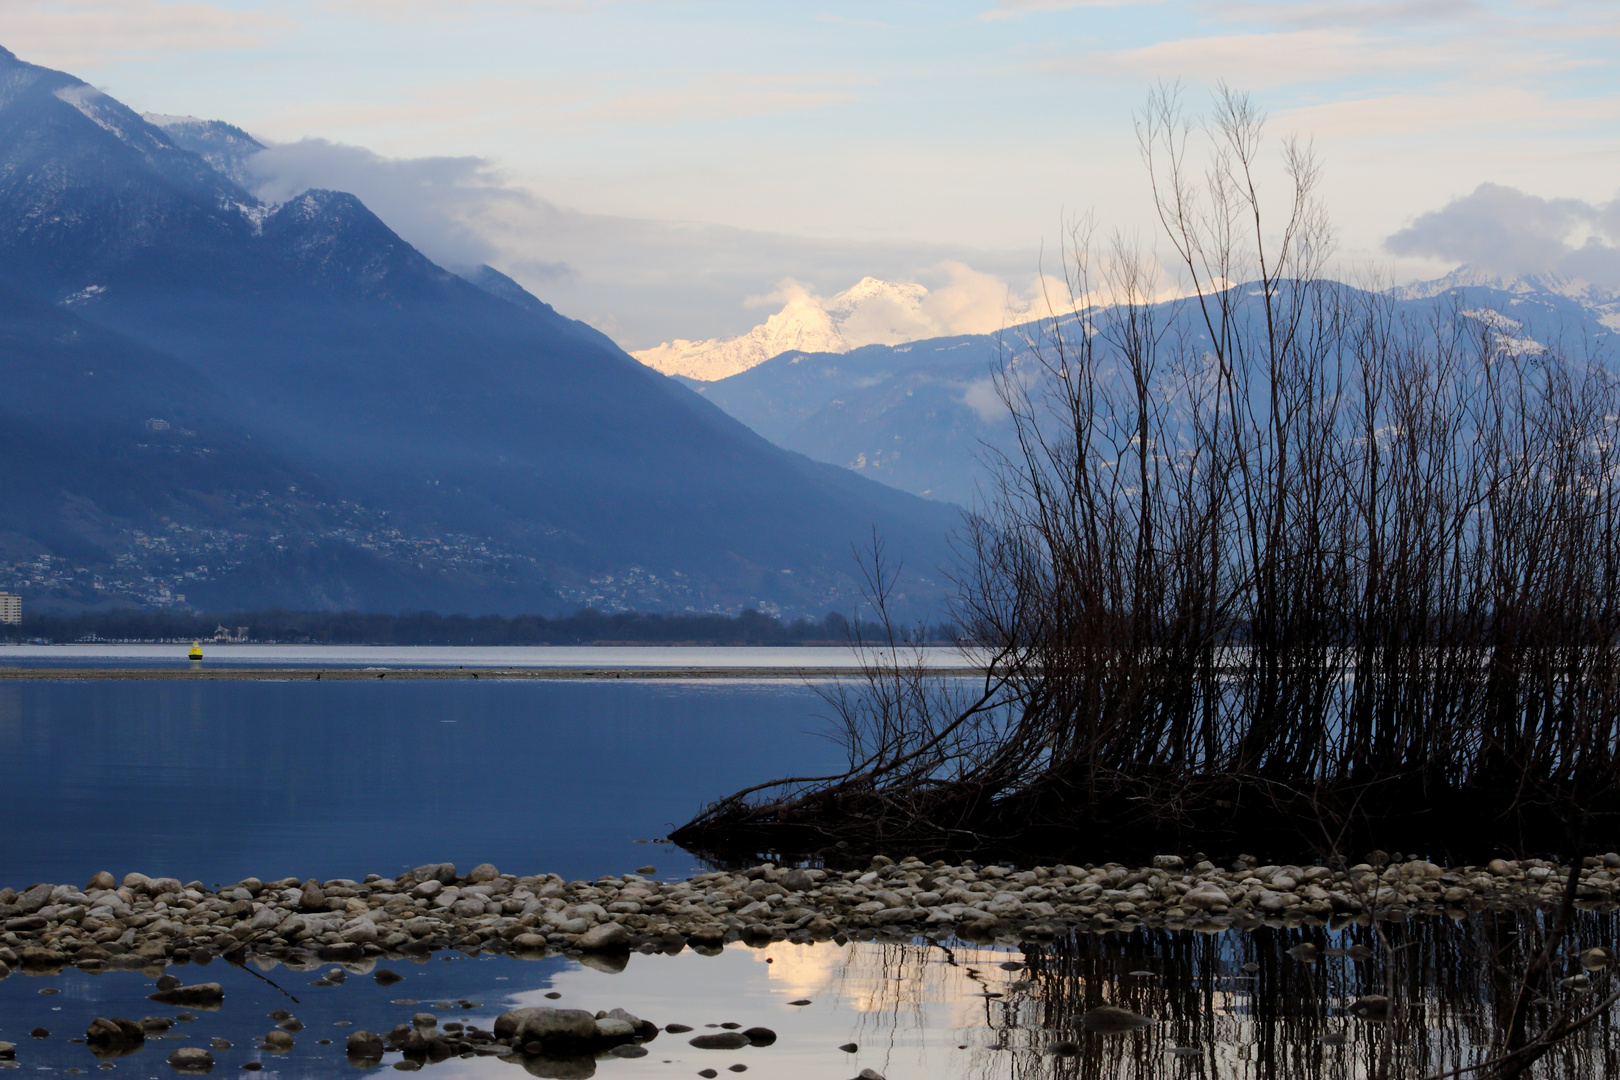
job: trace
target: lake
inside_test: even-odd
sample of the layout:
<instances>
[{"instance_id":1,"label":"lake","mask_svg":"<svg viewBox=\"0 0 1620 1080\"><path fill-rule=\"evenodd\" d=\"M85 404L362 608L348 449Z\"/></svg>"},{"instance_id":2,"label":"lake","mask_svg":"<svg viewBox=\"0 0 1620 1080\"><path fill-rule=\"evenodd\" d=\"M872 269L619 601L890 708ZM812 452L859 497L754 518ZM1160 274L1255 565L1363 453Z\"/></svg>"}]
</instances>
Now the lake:
<instances>
[{"instance_id":1,"label":"lake","mask_svg":"<svg viewBox=\"0 0 1620 1080\"><path fill-rule=\"evenodd\" d=\"M494 863L504 871L588 878L655 865L661 875L686 876L696 865L690 855L654 841L695 814L704 802L789 770L831 771L843 761L840 748L824 737L826 707L813 688L797 680L622 681L186 681L0 680L0 757L5 769L6 821L0 832L0 884L85 880L101 869L227 883L245 878L389 876L425 862Z\"/></svg>"},{"instance_id":2,"label":"lake","mask_svg":"<svg viewBox=\"0 0 1620 1080\"><path fill-rule=\"evenodd\" d=\"M0 978L0 1039L18 1047L1 1071L173 1076L163 1060L172 1048L219 1040L217 1076L262 1063L262 1075L300 1080L364 1074L344 1061L342 1042L355 1027L384 1032L420 1013L487 1029L502 1010L529 1003L630 1011L658 1023L767 1025L780 1036L774 1045L726 1052L693 1049L686 1035L660 1034L644 1059L514 1063L462 1057L425 1067L443 1080L491 1080L513 1076L666 1078L746 1072L789 1080L843 1080L866 1070L890 1080L973 1077L1026 1080L1422 1076L1487 1056L1510 1002L1511 981L1541 939L1536 913L1482 911L1373 925L1301 923L1208 933L1140 927L1009 946L922 938L727 947L717 954L631 955L625 968L599 959L442 954L355 962L340 985L309 985L333 964L176 967L184 981L218 980L227 988L224 1008L184 1019L133 1056L99 1063L76 1038L96 1016L176 1016L148 999L156 971L58 972ZM794 677L671 679L667 668L826 669L839 661L816 650L452 650L237 646L208 649L207 665L278 667L549 666L565 678L410 681L0 679L0 765L4 778L0 885L85 881L99 869L230 883L243 878L388 876L431 860L585 879L654 865L658 877L684 877L701 868L691 855L656 841L714 797L783 773L833 771L843 763L817 686ZM175 647L0 648L0 666L188 668ZM1620 1043L1609 1024L1593 1024L1542 1065L1536 1075L1575 1079L1620 1074ZM1613 912L1586 911L1554 963L1559 979L1578 972L1574 949L1616 945L1620 927ZM1109 1035L1086 1031L1079 1018L1098 1004L1117 1004L1153 1018L1147 1030ZM1615 988L1608 968L1584 986L1554 983L1551 1006L1592 1007ZM292 1050L281 1055L254 1045L285 1008L303 1024ZM1387 1022L1355 1019L1348 1008L1360 995L1391 992L1397 1004ZM568 679L568 667L621 668L623 679ZM370 977L380 964L405 978L387 989Z\"/></svg>"},{"instance_id":3,"label":"lake","mask_svg":"<svg viewBox=\"0 0 1620 1080\"><path fill-rule=\"evenodd\" d=\"M1493 965L1525 960L1528 919L1479 913L1459 922L1432 917L1382 928L1302 926L1206 934L1188 930L1078 933L1047 945L1000 948L953 940L728 946L717 954L630 955L627 964L448 953L350 964L340 985L319 976L338 965L210 964L169 969L186 981L218 980L226 990L223 1008L193 1011L131 1056L100 1064L85 1046L72 1043L96 1016L177 1018L177 1010L147 1000L155 973L65 971L0 979L0 1039L17 1044L17 1069L55 1075L114 1066L120 1076L172 1077L162 1060L177 1046L215 1046L216 1075L242 1075L243 1064L263 1064L262 1076L302 1080L391 1074L399 1054L365 1071L345 1061L343 1043L353 1029L385 1032L426 1012L439 1023L490 1028L501 1011L530 1004L601 1010L621 1008L659 1025L683 1023L700 1035L724 1024L767 1027L778 1036L774 1044L725 1051L693 1048L686 1033L662 1032L638 1060L452 1058L422 1069L437 1080L498 1080L523 1076L655 1080L744 1073L784 1080L844 1080L865 1070L889 1080L973 1077L988 1080L1365 1080L1421 1077L1485 1057L1512 997ZM1534 1073L1539 1077L1578 1080L1620 1075L1620 1046L1602 1024L1575 1036ZM1088 1031L1079 1018L1102 1003L1128 1008L1154 1020L1147 1029L1113 1034ZM1556 1004L1590 1008L1613 988L1613 976L1602 971L1588 988L1555 990ZM1384 1021L1351 1017L1347 1006L1361 995L1389 990L1398 1002ZM1573 946L1614 943L1614 916L1587 915L1576 926ZM292 1049L279 1053L256 1045L286 1011L300 1024ZM372 977L381 968L405 977L385 988ZM1320 950L1313 961L1298 956L1303 943Z\"/></svg>"},{"instance_id":4,"label":"lake","mask_svg":"<svg viewBox=\"0 0 1620 1080\"><path fill-rule=\"evenodd\" d=\"M575 646L456 647L452 646L351 646L202 643L208 667L312 667L601 669L615 668L627 671L691 668L708 669L829 669L855 671L860 663L849 647ZM0 645L0 668L32 666L66 667L187 668L188 645L99 643L68 645ZM923 661L933 667L956 667L964 662L957 648L933 646L922 649Z\"/></svg>"}]
</instances>

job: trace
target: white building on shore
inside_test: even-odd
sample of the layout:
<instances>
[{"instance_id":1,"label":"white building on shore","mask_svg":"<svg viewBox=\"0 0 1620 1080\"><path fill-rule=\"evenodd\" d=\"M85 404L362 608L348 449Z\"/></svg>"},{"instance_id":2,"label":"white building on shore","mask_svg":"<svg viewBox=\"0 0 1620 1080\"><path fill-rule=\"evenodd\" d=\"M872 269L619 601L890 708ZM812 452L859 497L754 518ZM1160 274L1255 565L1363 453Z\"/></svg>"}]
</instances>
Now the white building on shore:
<instances>
[{"instance_id":1,"label":"white building on shore","mask_svg":"<svg viewBox=\"0 0 1620 1080\"><path fill-rule=\"evenodd\" d=\"M0 624L20 624L22 620L22 602L20 596L12 594L0 592Z\"/></svg>"}]
</instances>

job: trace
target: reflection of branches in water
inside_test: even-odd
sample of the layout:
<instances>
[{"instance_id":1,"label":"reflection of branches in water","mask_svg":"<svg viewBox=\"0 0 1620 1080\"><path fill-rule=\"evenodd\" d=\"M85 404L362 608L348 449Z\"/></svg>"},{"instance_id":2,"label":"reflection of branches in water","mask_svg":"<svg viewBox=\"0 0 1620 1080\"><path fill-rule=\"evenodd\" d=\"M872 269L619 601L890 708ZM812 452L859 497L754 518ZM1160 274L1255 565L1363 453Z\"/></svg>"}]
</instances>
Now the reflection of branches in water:
<instances>
[{"instance_id":1,"label":"reflection of branches in water","mask_svg":"<svg viewBox=\"0 0 1620 1080\"><path fill-rule=\"evenodd\" d=\"M1096 935L1080 933L1024 952L1027 970L1010 972L999 966L1018 955L981 948L904 944L858 946L849 950L836 978L839 995L858 1004L858 1042L939 1046L941 1032L922 1029L942 1021L937 1005L946 1005L954 1042L968 1044L949 1075L1044 1080L1358 1080L1426 1076L1486 1062L1499 1054L1519 979L1542 939L1542 912L1481 912L1459 921L1420 919L1386 922L1379 928L1353 923L1338 929L1311 925L1213 933L1140 929ZM1548 996L1534 1003L1533 1030L1577 994L1576 1014L1598 1005L1617 985L1609 970L1590 972L1591 987L1583 992L1559 986L1559 980L1580 972L1577 952L1597 945L1612 950L1620 922L1614 913L1580 912L1556 963ZM1554 1080L1620 1075L1620 1047L1609 1024L1594 1024L1570 1037L1538 1063L1536 1075ZM1087 1033L1079 1018L1098 1005L1118 1006L1157 1020L1147 1032L1109 1036ZM1388 993L1392 999L1388 1022L1354 1019L1347 1010L1358 998ZM1075 1056L1054 1056L1050 1047L1064 1041L1079 1046ZM1302 944L1316 948L1314 963L1303 956Z\"/></svg>"},{"instance_id":2,"label":"reflection of branches in water","mask_svg":"<svg viewBox=\"0 0 1620 1080\"><path fill-rule=\"evenodd\" d=\"M1372 927L1352 924L1337 932L1318 926L1211 935L1147 930L1070 938L1029 956L1050 1029L1100 1004L1114 1004L1156 1018L1157 1028L1137 1036L1079 1036L1080 1055L1071 1062L1046 1059L1020 1076L1152 1078L1206 1076L1241 1078L1420 1076L1493 1057L1516 991L1515 975L1531 960L1540 914L1483 913L1456 924L1426 918L1383 927L1392 947L1385 958ZM1547 1077L1616 1075L1620 1061L1608 1032L1595 1027L1573 1038L1548 1060ZM1570 951L1613 943L1614 916L1584 914L1574 928ZM1361 996L1383 993L1388 985L1395 999L1389 1023L1365 1022L1347 1017L1346 1006ZM1307 942L1319 956L1313 964L1289 951ZM1595 1005L1609 976L1603 973L1588 993ZM1130 975L1145 968L1153 977Z\"/></svg>"}]
</instances>

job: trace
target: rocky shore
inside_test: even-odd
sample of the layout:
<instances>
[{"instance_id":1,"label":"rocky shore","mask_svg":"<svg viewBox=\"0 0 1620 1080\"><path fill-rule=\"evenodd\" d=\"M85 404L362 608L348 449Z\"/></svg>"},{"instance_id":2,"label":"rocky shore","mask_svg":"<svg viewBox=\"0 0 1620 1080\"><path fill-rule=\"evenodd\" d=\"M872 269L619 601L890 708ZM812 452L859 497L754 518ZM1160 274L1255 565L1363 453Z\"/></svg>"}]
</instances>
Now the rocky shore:
<instances>
[{"instance_id":1,"label":"rocky shore","mask_svg":"<svg viewBox=\"0 0 1620 1080\"><path fill-rule=\"evenodd\" d=\"M394 878L246 881L215 890L170 878L100 873L84 886L41 884L0 892L0 978L15 968L144 968L224 957L346 961L456 949L535 955L586 953L603 963L633 951L715 950L728 942L804 941L882 936L956 936L973 940L1037 940L1077 928L1099 930L1135 925L1212 929L1352 920L1556 903L1566 877L1555 864L1534 859L1449 868L1377 854L1349 867L1265 865L1244 856L1226 868L1164 855L1141 867L1056 865L1024 868L875 858L867 869L841 871L760 865L740 872L715 871L679 881L655 881L651 866L633 874L571 882L554 875L510 876L485 863L461 875L452 864L430 864ZM1582 907L1612 905L1620 888L1620 853L1585 860L1578 899Z\"/></svg>"}]
</instances>

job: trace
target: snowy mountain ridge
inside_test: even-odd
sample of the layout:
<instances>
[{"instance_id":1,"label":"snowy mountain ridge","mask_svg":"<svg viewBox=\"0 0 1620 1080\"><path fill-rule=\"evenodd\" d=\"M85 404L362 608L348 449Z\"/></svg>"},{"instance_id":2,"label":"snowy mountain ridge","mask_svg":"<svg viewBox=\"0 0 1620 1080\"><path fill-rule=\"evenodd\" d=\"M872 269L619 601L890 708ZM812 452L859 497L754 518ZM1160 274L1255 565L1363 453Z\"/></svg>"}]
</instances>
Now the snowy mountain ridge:
<instances>
[{"instance_id":1,"label":"snowy mountain ridge","mask_svg":"<svg viewBox=\"0 0 1620 1080\"><path fill-rule=\"evenodd\" d=\"M1416 300L1432 298L1458 289L1483 288L1525 297L1557 296L1574 302L1592 311L1600 323L1611 329L1620 330L1620 294L1601 285L1551 272L1542 272L1511 276L1464 264L1440 278L1398 286L1389 290L1390 295L1400 300Z\"/></svg>"},{"instance_id":2,"label":"snowy mountain ridge","mask_svg":"<svg viewBox=\"0 0 1620 1080\"><path fill-rule=\"evenodd\" d=\"M239 127L217 120L204 120L191 116L174 116L147 112L141 118L163 131L176 146L196 154L217 171L251 193L261 182L247 166L248 160L255 154L265 150L264 146Z\"/></svg>"},{"instance_id":3,"label":"snowy mountain ridge","mask_svg":"<svg viewBox=\"0 0 1620 1080\"><path fill-rule=\"evenodd\" d=\"M930 292L923 284L887 282L868 275L848 289L824 299L799 288L787 292L783 308L744 335L704 341L676 340L630 354L646 365L667 375L679 375L709 383L746 371L784 352L841 353L872 344L896 345L933 335L935 322L924 308Z\"/></svg>"}]
</instances>

